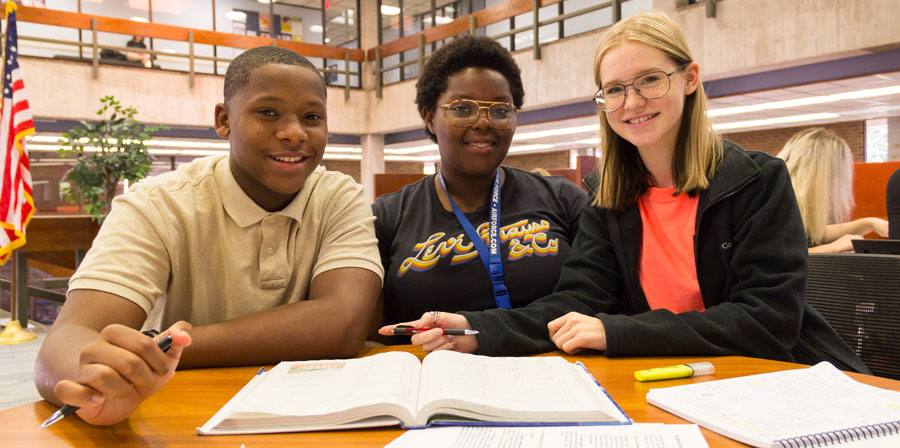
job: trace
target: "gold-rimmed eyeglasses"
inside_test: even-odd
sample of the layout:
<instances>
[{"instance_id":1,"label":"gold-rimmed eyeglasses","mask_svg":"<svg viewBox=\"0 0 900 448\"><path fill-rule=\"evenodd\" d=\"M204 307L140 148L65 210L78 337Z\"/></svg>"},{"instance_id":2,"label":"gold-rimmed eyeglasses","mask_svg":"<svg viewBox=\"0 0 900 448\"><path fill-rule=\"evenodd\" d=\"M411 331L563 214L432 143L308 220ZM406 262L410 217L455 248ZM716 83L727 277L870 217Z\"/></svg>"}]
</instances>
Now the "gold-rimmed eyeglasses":
<instances>
[{"instance_id":1,"label":"gold-rimmed eyeglasses","mask_svg":"<svg viewBox=\"0 0 900 448\"><path fill-rule=\"evenodd\" d=\"M647 99L654 99L659 98L667 94L671 86L670 77L676 73L686 69L687 63L668 73L661 71L655 71L641 75L621 83L616 83L601 87L594 95L594 100L600 110L607 112L613 112L619 109L625 102L627 86L632 86L637 94Z\"/></svg>"},{"instance_id":2,"label":"gold-rimmed eyeglasses","mask_svg":"<svg viewBox=\"0 0 900 448\"><path fill-rule=\"evenodd\" d=\"M514 105L504 102L493 102L462 99L456 99L447 104L441 105L438 107L446 108L448 120L451 125L459 127L468 127L477 122L482 110L487 110L487 117L492 126L498 129L508 129L515 127L519 110Z\"/></svg>"}]
</instances>

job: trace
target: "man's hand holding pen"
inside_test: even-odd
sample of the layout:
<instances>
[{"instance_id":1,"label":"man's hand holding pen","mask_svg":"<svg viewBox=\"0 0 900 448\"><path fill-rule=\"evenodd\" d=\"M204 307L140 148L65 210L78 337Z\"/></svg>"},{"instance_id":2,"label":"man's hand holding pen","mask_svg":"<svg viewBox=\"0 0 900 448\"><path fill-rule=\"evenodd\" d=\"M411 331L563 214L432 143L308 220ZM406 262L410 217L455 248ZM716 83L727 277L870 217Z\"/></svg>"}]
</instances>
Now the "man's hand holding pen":
<instances>
[{"instance_id":1,"label":"man's hand holding pen","mask_svg":"<svg viewBox=\"0 0 900 448\"><path fill-rule=\"evenodd\" d=\"M86 422L97 425L111 425L125 420L141 402L159 390L174 374L184 348L191 343L191 325L183 321L174 324L154 339L149 338L137 330L118 324L110 325L103 329L94 341L81 352L78 372L75 378L58 382L54 390L56 397L65 404L79 407L77 414ZM156 340L172 337L171 349L165 352L161 350Z\"/></svg>"},{"instance_id":2,"label":"man's hand holding pen","mask_svg":"<svg viewBox=\"0 0 900 448\"><path fill-rule=\"evenodd\" d=\"M477 331L473 330L464 316L458 314L435 311L424 313L420 319L395 325L387 325L378 330L381 335L401 335L408 334L412 335L411 344L422 346L424 351L429 352L439 350L452 350L467 353L477 353L478 343L476 337Z\"/></svg>"}]
</instances>

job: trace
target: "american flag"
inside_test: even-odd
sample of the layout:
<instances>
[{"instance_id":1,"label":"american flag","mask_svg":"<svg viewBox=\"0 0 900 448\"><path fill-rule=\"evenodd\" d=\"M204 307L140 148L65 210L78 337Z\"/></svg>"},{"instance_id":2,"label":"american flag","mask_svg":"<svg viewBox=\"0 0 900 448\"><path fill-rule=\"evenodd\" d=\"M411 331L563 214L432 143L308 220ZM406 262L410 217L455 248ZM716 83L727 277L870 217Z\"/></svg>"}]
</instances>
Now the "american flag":
<instances>
[{"instance_id":1,"label":"american flag","mask_svg":"<svg viewBox=\"0 0 900 448\"><path fill-rule=\"evenodd\" d=\"M34 133L34 124L24 88L21 70L18 63L17 44L16 5L14 1L6 1L7 29L4 58L2 107L0 107L0 182L2 182L2 194L0 194L0 224L4 231L0 233L0 264L4 264L9 258L12 251L25 244L25 229L34 211L34 204L28 154L25 147L24 136Z\"/></svg>"}]
</instances>

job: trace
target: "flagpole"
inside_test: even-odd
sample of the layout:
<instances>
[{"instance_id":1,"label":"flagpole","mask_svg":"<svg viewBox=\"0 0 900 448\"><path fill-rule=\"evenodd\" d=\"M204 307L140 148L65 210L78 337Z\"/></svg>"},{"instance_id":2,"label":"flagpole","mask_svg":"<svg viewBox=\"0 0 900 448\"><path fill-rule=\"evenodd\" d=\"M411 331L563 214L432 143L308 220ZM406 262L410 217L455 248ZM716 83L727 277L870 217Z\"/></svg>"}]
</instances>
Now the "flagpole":
<instances>
[{"instance_id":1,"label":"flagpole","mask_svg":"<svg viewBox=\"0 0 900 448\"><path fill-rule=\"evenodd\" d=\"M12 280L11 285L10 304L11 319L0 334L0 344L12 344L25 342L37 339L37 335L27 330L27 314L25 320L25 329L17 319L16 315L18 311L17 300L17 292L24 287L27 295L28 285L20 285L18 280L21 280L17 274L19 268L18 263L14 262ZM9 17L10 13L14 13L18 7L13 0L7 0L4 17L7 21L7 29L5 34L4 51L1 61L3 61L1 73L6 73L6 57L7 55L5 51L9 44L10 34L9 30L11 22ZM24 243L24 225L21 230L22 241L17 245L10 245L14 248ZM11 113L12 108L10 103L9 108L5 107L0 112ZM28 269L27 261L23 269ZM17 149L16 148L7 148L7 151ZM31 133L24 129L23 133ZM8 120L12 120L12 117L7 117ZM18 136L15 136L18 144ZM30 187L30 176L29 178L29 189ZM33 124L31 130L33 133ZM4 82L4 86L8 85ZM29 213L26 223L30 215ZM14 256L11 258L19 258Z\"/></svg>"}]
</instances>

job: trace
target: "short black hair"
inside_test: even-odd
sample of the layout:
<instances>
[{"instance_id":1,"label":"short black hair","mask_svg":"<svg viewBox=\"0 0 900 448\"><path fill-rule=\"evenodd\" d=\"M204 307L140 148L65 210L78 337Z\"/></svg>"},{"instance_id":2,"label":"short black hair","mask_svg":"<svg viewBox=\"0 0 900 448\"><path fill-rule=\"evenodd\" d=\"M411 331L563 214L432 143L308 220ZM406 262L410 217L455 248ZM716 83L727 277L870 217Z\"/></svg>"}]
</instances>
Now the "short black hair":
<instances>
[{"instance_id":1,"label":"short black hair","mask_svg":"<svg viewBox=\"0 0 900 448\"><path fill-rule=\"evenodd\" d=\"M508 81L514 104L518 109L522 107L524 96L524 90L521 78L521 71L510 53L496 41L488 37L480 36L463 35L454 39L434 52L427 61L416 84L416 102L420 116L425 111L436 112L438 98L448 89L448 78L466 68L477 67L497 71ZM437 142L436 136L428 130L427 125L425 131L432 141Z\"/></svg>"},{"instance_id":2,"label":"short black hair","mask_svg":"<svg viewBox=\"0 0 900 448\"><path fill-rule=\"evenodd\" d=\"M255 69L270 64L277 64L294 65L309 68L317 75L322 82L323 93L327 91L324 79L316 67L308 59L292 50L286 48L273 46L262 46L245 51L236 57L229 65L225 74L224 87L224 100L227 105L238 91L249 83L251 72Z\"/></svg>"}]
</instances>

